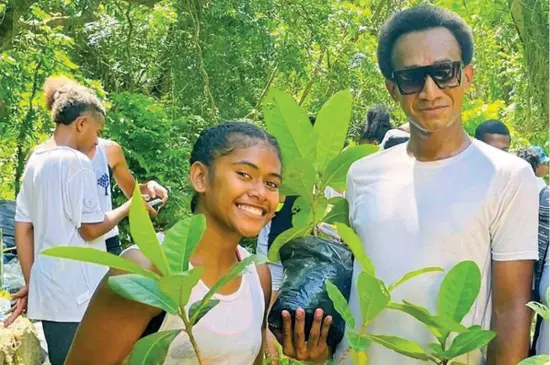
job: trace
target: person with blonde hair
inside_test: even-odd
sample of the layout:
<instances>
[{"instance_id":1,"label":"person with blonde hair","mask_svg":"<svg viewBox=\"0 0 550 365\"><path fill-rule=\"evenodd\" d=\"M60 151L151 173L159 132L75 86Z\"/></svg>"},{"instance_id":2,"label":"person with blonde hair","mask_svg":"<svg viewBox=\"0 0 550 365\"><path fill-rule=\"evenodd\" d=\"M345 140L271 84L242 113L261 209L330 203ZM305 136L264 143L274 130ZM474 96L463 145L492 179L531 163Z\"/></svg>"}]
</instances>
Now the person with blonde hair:
<instances>
[{"instance_id":1,"label":"person with blonde hair","mask_svg":"<svg viewBox=\"0 0 550 365\"><path fill-rule=\"evenodd\" d=\"M53 137L49 142L38 147L29 157L23 177L22 187L17 197L15 239L18 254L26 284L14 297L16 301L12 314L4 323L9 326L28 306L28 315L30 319L42 321L50 361L52 365L63 365L78 325L82 318L94 291L107 270L100 266L73 261L67 261L39 255L45 249L58 246L91 247L102 251L106 249L103 235L113 229L129 212L130 201L105 214L101 209L98 198L95 175L91 161L86 155L95 149L105 122L105 109L96 95L86 87L65 78L49 78L44 85L46 104L56 125Z\"/></svg>"}]
</instances>

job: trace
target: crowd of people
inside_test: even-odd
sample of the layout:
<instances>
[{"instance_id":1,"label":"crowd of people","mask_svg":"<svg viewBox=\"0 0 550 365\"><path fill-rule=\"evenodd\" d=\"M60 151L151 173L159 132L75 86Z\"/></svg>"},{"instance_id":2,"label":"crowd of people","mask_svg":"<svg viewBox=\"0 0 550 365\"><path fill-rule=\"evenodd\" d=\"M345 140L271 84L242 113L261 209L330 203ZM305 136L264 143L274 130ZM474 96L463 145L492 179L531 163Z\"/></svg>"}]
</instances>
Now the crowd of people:
<instances>
[{"instance_id":1,"label":"crowd of people","mask_svg":"<svg viewBox=\"0 0 550 365\"><path fill-rule=\"evenodd\" d=\"M532 298L544 301L549 284L548 237L548 188L544 179L548 173L549 159L540 147L535 146L510 153L511 135L506 125L497 120L486 121L477 128L474 140L467 135L462 124L463 99L474 81L472 30L454 12L433 6L417 6L394 14L381 29L376 57L388 91L407 117L407 122L394 129L388 109L380 104L370 109L358 142L379 145L381 151L355 162L349 170L346 192L325 191L326 196L344 196L349 204L349 220L377 270L377 276L386 283L394 282L407 272L437 265L447 270L464 259L476 262L482 274L481 294L463 322L468 327L477 325L497 331L497 337L486 349L473 351L455 360L473 365L515 365L531 353L549 353L549 323L537 323L534 342L530 332L533 314L526 305ZM16 211L16 247L27 286L17 293L12 315L5 321L7 326L26 310L30 319L42 321L51 365L105 365L122 363L140 338L159 331L184 328L181 318L151 306L124 299L107 286L108 278L123 272L88 264L45 257L39 252L54 245L92 247L125 257L148 269L157 270L136 246L122 252L116 225L127 216L135 183L120 144L100 138L105 122L105 109L95 93L69 79L53 77L45 83L45 98L56 128L51 139L36 148L28 158ZM265 252L278 234L292 226L292 205L296 197L288 197L278 212L283 168L279 143L265 131L249 122L225 122L203 131L194 145L190 159L189 181L195 193L191 210L206 217L206 230L190 261L190 267L203 266L205 275L192 291L190 303L202 298L213 284L249 253L238 244L243 237L258 237L258 252ZM333 354L326 341L332 318L318 309L306 342L304 312L297 309L295 318L283 310L284 329L277 339L267 329L266 316L280 286L283 270L281 263L252 264L244 275L229 282L214 295L221 302L193 328L205 364L262 365L265 350L273 356L277 340L287 356L309 363L322 364L331 359L338 363L349 344L345 338ZM424 345L434 341L430 332L411 317L397 312L383 312L369 327L370 332L407 338ZM439 283L431 277L417 277L413 286L401 286L391 293L394 302L405 300L435 310ZM188 335L182 332L170 346L164 365L197 364ZM380 346L370 346L368 356L371 365L416 365L421 363ZM145 201L159 197L166 204L169 191L154 180L139 186ZM356 318L360 316L359 295L356 284L361 268L356 262L349 305ZM111 182L113 178L129 200L113 209ZM148 205L152 217L158 210Z\"/></svg>"}]
</instances>

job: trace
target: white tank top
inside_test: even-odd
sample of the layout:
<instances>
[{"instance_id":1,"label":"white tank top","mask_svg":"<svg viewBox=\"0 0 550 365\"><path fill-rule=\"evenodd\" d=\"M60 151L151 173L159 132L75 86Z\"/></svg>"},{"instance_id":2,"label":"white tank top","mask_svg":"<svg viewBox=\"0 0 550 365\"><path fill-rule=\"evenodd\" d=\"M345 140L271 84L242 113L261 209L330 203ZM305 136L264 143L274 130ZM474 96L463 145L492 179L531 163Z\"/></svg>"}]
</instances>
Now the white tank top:
<instances>
[{"instance_id":1,"label":"white tank top","mask_svg":"<svg viewBox=\"0 0 550 365\"><path fill-rule=\"evenodd\" d=\"M261 349L262 343L262 326L265 313L265 298L257 270L255 264L251 264L241 280L241 285L237 291L229 295L214 294L214 299L220 300L219 304L215 307L192 329L199 348L204 365L249 365L253 364ZM175 339L170 346L164 365L197 365L196 355L186 333L182 332ZM159 331L185 328L182 320L177 316L167 313ZM193 289L186 309L205 295L209 289L201 280ZM238 251L242 260L250 255L245 249L239 246Z\"/></svg>"},{"instance_id":2,"label":"white tank top","mask_svg":"<svg viewBox=\"0 0 550 365\"><path fill-rule=\"evenodd\" d=\"M109 171L109 166L105 146L106 140L99 138L95 153L92 159L92 163L96 176L97 181L96 182L100 207L103 213L108 212L112 210L111 182L111 177ZM115 226L114 228L103 236L105 240L119 234L118 227Z\"/></svg>"}]
</instances>

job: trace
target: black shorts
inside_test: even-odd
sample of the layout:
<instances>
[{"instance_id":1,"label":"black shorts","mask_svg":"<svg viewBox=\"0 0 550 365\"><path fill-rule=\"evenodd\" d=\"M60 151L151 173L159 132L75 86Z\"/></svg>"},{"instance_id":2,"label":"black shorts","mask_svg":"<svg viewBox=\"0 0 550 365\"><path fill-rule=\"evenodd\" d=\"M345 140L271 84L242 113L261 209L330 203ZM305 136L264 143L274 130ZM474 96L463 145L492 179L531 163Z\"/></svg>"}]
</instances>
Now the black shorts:
<instances>
[{"instance_id":1,"label":"black shorts","mask_svg":"<svg viewBox=\"0 0 550 365\"><path fill-rule=\"evenodd\" d=\"M122 251L121 249L121 245L120 240L118 235L110 238L106 239L106 246L107 252L117 255L120 255Z\"/></svg>"}]
</instances>

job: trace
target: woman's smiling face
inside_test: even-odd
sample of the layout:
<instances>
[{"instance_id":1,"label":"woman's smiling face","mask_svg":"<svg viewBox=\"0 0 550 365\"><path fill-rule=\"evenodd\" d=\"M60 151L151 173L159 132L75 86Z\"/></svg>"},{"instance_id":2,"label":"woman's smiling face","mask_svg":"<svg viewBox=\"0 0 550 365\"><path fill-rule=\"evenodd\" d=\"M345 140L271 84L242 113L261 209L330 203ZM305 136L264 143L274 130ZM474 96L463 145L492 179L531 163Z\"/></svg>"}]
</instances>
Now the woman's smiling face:
<instances>
[{"instance_id":1,"label":"woman's smiling face","mask_svg":"<svg viewBox=\"0 0 550 365\"><path fill-rule=\"evenodd\" d=\"M219 226L245 237L255 237L273 216L279 203L279 187L282 181L282 168L278 153L274 147L261 140L257 143L245 148L238 148L227 154L216 158L208 174L202 194L202 210L217 222Z\"/></svg>"}]
</instances>

